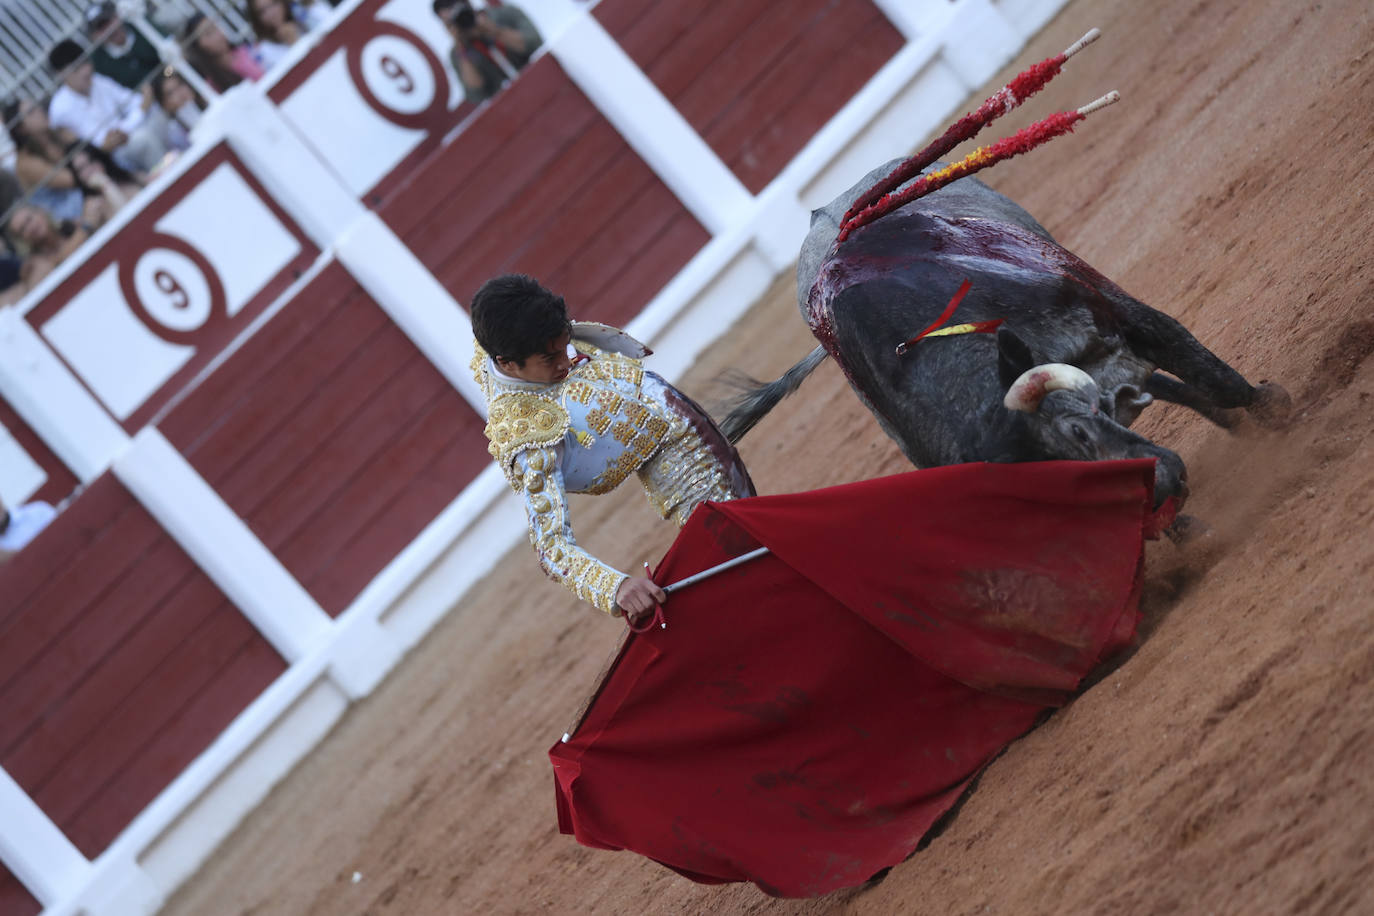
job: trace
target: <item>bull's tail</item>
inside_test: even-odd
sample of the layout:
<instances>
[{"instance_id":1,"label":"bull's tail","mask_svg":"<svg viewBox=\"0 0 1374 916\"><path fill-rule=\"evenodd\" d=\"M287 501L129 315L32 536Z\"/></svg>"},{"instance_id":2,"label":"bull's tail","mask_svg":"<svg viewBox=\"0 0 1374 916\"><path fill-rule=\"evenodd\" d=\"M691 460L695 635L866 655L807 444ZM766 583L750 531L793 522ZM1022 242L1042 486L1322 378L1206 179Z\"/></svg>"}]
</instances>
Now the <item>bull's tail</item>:
<instances>
[{"instance_id":1,"label":"bull's tail","mask_svg":"<svg viewBox=\"0 0 1374 916\"><path fill-rule=\"evenodd\" d=\"M719 426L721 431L732 444L737 442L785 397L795 392L805 378L825 359L827 354L822 346L818 346L773 382L762 382L739 373L727 377L727 382L742 390L741 394L731 402L729 412Z\"/></svg>"}]
</instances>

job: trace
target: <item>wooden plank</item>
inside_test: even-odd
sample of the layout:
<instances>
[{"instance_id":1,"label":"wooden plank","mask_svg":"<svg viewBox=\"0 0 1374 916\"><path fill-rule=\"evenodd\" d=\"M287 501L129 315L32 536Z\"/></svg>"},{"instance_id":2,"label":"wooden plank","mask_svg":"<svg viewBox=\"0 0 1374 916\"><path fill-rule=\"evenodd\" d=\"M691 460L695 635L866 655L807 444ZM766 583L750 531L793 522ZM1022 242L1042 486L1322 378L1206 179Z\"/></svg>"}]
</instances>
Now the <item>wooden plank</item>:
<instances>
[{"instance_id":1,"label":"wooden plank","mask_svg":"<svg viewBox=\"0 0 1374 916\"><path fill-rule=\"evenodd\" d=\"M47 760L48 768L30 794L57 824L64 828L140 750L166 729L177 713L217 678L218 673L250 639L258 638L248 622L202 577L195 578L169 604L177 617L193 619L197 625L168 652L155 652L143 655L143 678L130 690L120 690L120 703L97 721L70 719L67 752L61 758ZM25 758L21 771L31 773L32 760ZM88 856L100 850L82 849Z\"/></svg>"},{"instance_id":2,"label":"wooden plank","mask_svg":"<svg viewBox=\"0 0 1374 916\"><path fill-rule=\"evenodd\" d=\"M748 28L735 33L705 69L686 86L672 96L677 107L709 144L710 129L739 99L749 93L754 82L787 55L790 44L807 31L823 15L826 5L835 0L798 0L794 3L767 4L760 15L749 24ZM814 69L809 81L824 80L827 61L813 61ZM723 156L732 151L717 149Z\"/></svg>"},{"instance_id":3,"label":"wooden plank","mask_svg":"<svg viewBox=\"0 0 1374 916\"><path fill-rule=\"evenodd\" d=\"M579 242L592 239L605 232L613 231L628 207L657 180L643 160L626 148L596 174L593 180L567 199L556 212L551 213L534 240L514 261L520 271L539 277L554 277L572 260L575 269ZM657 212L636 208L635 216L644 223L641 231L653 234L680 205L673 201L666 208ZM632 249L612 252L615 265L619 267L634 257ZM622 234L633 227L624 222L619 228Z\"/></svg>"},{"instance_id":4,"label":"wooden plank","mask_svg":"<svg viewBox=\"0 0 1374 916\"><path fill-rule=\"evenodd\" d=\"M625 46L624 37L641 17L651 8L659 6L673 6L678 4L655 4L642 0L603 0L590 10L603 28L621 45Z\"/></svg>"},{"instance_id":5,"label":"wooden plank","mask_svg":"<svg viewBox=\"0 0 1374 916\"><path fill-rule=\"evenodd\" d=\"M625 196L621 208L580 246L570 252L564 263L549 279L572 302L577 303L578 314L589 314L605 309L607 313L620 311L623 303L637 302L641 308L648 300L629 300L619 290L617 281L636 282L632 276L645 272L641 260L671 222L680 218L696 222L672 193L636 156L631 160L642 169L633 194ZM702 227L697 245L683 252L683 256L667 269L650 270L659 289L709 240L709 234Z\"/></svg>"},{"instance_id":6,"label":"wooden plank","mask_svg":"<svg viewBox=\"0 0 1374 916\"><path fill-rule=\"evenodd\" d=\"M733 171L755 194L768 184L817 131L904 45L904 39L867 0L842 0L838 7L797 39L767 73L760 76L710 128L708 142L725 156ZM813 80L816 60L834 61L822 80ZM846 52L853 47L863 47L866 53L858 55Z\"/></svg>"},{"instance_id":7,"label":"wooden plank","mask_svg":"<svg viewBox=\"0 0 1374 916\"><path fill-rule=\"evenodd\" d=\"M258 386L271 386L280 382L269 377L274 372L289 372L288 366L294 364L301 345L315 334L319 327L334 321L339 311L349 306L351 297L360 287L340 263L332 262L263 327L158 424L159 430L185 456L199 449L205 436L212 434L222 421L249 400Z\"/></svg>"},{"instance_id":8,"label":"wooden plank","mask_svg":"<svg viewBox=\"0 0 1374 916\"><path fill-rule=\"evenodd\" d=\"M339 374L354 364L372 370L380 363L365 358L369 350L389 326L385 316L360 290L332 313L328 322L312 320L309 308L298 319L312 322L312 332L292 353L242 392L232 412L214 414L193 394L176 411L200 416L205 427L186 446L185 456L202 475L234 507L237 492L230 482L243 481L242 487L251 490L258 475L272 476L267 465L291 443L310 442L311 431L298 427L302 413L310 417L316 390L334 383ZM232 376L249 370L258 352L246 347L219 370Z\"/></svg>"},{"instance_id":9,"label":"wooden plank","mask_svg":"<svg viewBox=\"0 0 1374 916\"><path fill-rule=\"evenodd\" d=\"M399 493L384 515L369 519L358 536L330 557L330 563L312 578L309 588L326 609L346 606L356 595L352 581L345 571L365 563L373 556L394 556L415 537L409 520L431 516L449 503L454 495L452 481L471 477L485 468L490 459L480 428L475 433L459 436Z\"/></svg>"},{"instance_id":10,"label":"wooden plank","mask_svg":"<svg viewBox=\"0 0 1374 916\"><path fill-rule=\"evenodd\" d=\"M134 505L133 498L120 488L123 498L112 523L101 517L109 507L96 504L94 512L73 518L85 495L69 511L55 520L49 529L62 525L56 532L45 531L16 561L32 556L31 564L42 571L43 584L16 602L0 638L0 690L26 669L29 659L73 625L119 581L163 534L151 517ZM96 518L97 524L87 529L80 526L84 518ZM0 717L0 735L5 733L10 716ZM58 547L51 555L46 552L48 542ZM21 579L29 567L22 565L18 571ZM51 568L42 569L45 560Z\"/></svg>"},{"instance_id":11,"label":"wooden plank","mask_svg":"<svg viewBox=\"0 0 1374 916\"><path fill-rule=\"evenodd\" d=\"M279 557L329 613L336 615L480 472L488 458L482 420L455 392L441 392L424 412L419 413L326 502L322 510L283 547ZM434 481L439 486L427 488L426 504L413 508L400 504L405 492L424 483L435 470L435 457L444 453L459 437L465 441L466 462L440 468L459 472ZM346 547L361 545L371 549L353 549L346 563L339 560ZM383 532L405 532L399 543Z\"/></svg>"},{"instance_id":12,"label":"wooden plank","mask_svg":"<svg viewBox=\"0 0 1374 916\"><path fill-rule=\"evenodd\" d=\"M602 117L590 120L585 130L509 200L480 231L460 244L445 237L446 252L431 264L445 286L462 301L469 302L473 293L489 277L508 271L529 240L542 233L548 216L564 206L564 197L593 181L598 171L619 152L629 149L617 132Z\"/></svg>"},{"instance_id":13,"label":"wooden plank","mask_svg":"<svg viewBox=\"0 0 1374 916\"><path fill-rule=\"evenodd\" d=\"M0 649L4 645L7 630L17 613L34 594L58 577L69 577L83 570L82 557L98 540L102 531L116 520L122 512L134 503L134 498L108 472L90 484L74 502L40 534L42 549L26 550L0 566L0 593L6 596L6 603L0 606ZM0 674L8 670L0 663Z\"/></svg>"},{"instance_id":14,"label":"wooden plank","mask_svg":"<svg viewBox=\"0 0 1374 916\"><path fill-rule=\"evenodd\" d=\"M36 916L44 909L37 899L30 894L14 875L0 863L0 913L4 916Z\"/></svg>"},{"instance_id":15,"label":"wooden plank","mask_svg":"<svg viewBox=\"0 0 1374 916\"><path fill-rule=\"evenodd\" d=\"M399 331L386 321L379 308L359 297L348 321L321 327L281 381L292 387L260 386L251 402L229 419L206 445L188 458L240 517L247 519L253 512L294 469L307 460L314 449L346 421L365 391L393 375L414 349ZM349 331L357 333L350 341Z\"/></svg>"},{"instance_id":16,"label":"wooden plank","mask_svg":"<svg viewBox=\"0 0 1374 916\"><path fill-rule=\"evenodd\" d=\"M411 218L414 227L401 234L424 264L441 273L444 260L490 233L510 201L523 195L530 184L538 181L576 141L598 116L588 100L570 84L551 103L548 109L526 125L527 134L513 138L500 149L497 163L472 171L465 145L460 141L428 169L443 175L453 171L462 171L468 179L445 193L442 178L420 205L425 211L422 218ZM475 127L484 127L483 119Z\"/></svg>"},{"instance_id":17,"label":"wooden plank","mask_svg":"<svg viewBox=\"0 0 1374 916\"><path fill-rule=\"evenodd\" d=\"M46 676L70 680L60 701L49 706L39 720L5 751L0 763L36 800L62 772L62 767L80 754L92 735L101 732L117 717L135 721L152 713L152 709L129 710L130 699L140 694L161 669L183 654L186 645L205 623L212 610L225 600L204 575L195 570L183 577L171 595L152 609L122 643L104 658L74 672L49 672ZM244 628L248 623L235 613ZM103 759L90 766L105 766Z\"/></svg>"},{"instance_id":18,"label":"wooden plank","mask_svg":"<svg viewBox=\"0 0 1374 916\"><path fill-rule=\"evenodd\" d=\"M618 276L610 278L605 288L589 297L588 301L594 304L588 311L591 318L621 328L638 314L651 299L710 239L705 230L689 215L683 214L671 221L649 247L645 248L629 267Z\"/></svg>"},{"instance_id":19,"label":"wooden plank","mask_svg":"<svg viewBox=\"0 0 1374 916\"><path fill-rule=\"evenodd\" d=\"M291 456L289 475L277 478L275 486L258 490L256 504L243 514L245 520L271 550L278 552L291 542L335 496L339 489L417 412L437 394L436 386L447 386L423 357L416 354L397 372L370 392L365 384L353 389L340 389L335 402L342 406L347 419L329 434L316 439L317 447L283 453ZM283 457L279 464L285 468L289 462Z\"/></svg>"},{"instance_id":20,"label":"wooden plank","mask_svg":"<svg viewBox=\"0 0 1374 916\"><path fill-rule=\"evenodd\" d=\"M593 11L596 18L639 67L646 72L675 46L685 40L710 16L718 14L720 3L716 0L676 0L670 3L647 3L642 0L603 0ZM750 3L730 3L730 8L749 7Z\"/></svg>"},{"instance_id":21,"label":"wooden plank","mask_svg":"<svg viewBox=\"0 0 1374 916\"><path fill-rule=\"evenodd\" d=\"M724 86L721 91L710 94L712 100L701 120L695 120L690 106L684 104L693 89L719 70L743 73L761 65L758 60L741 60L740 54L760 55L779 46L780 40L757 25L772 10L774 20L785 18L793 3L771 3L766 0L716 0L699 19L697 26L684 32L676 42L653 59L639 62L648 76L699 132L710 112L727 102L731 95L747 87L746 80ZM818 0L797 0L798 4L812 4ZM740 41L752 35L752 42Z\"/></svg>"},{"instance_id":22,"label":"wooden plank","mask_svg":"<svg viewBox=\"0 0 1374 916\"><path fill-rule=\"evenodd\" d=\"M17 629L3 646L6 659L21 658L21 662L5 671L10 675L0 694L0 752L9 752L23 735L34 729L49 711L61 705L86 675L96 669L128 639L192 571L188 557L168 538L156 543L127 570L121 570L110 587L92 604L67 610L62 604L36 603L27 610L28 619L39 621L58 615L74 617L72 623L55 636L45 633L40 625Z\"/></svg>"},{"instance_id":23,"label":"wooden plank","mask_svg":"<svg viewBox=\"0 0 1374 916\"><path fill-rule=\"evenodd\" d=\"M262 638L250 638L158 732L138 750L86 804L60 825L74 844L87 856L97 856L165 787L286 669L283 659ZM224 611L234 613L226 604Z\"/></svg>"},{"instance_id":24,"label":"wooden plank","mask_svg":"<svg viewBox=\"0 0 1374 916\"><path fill-rule=\"evenodd\" d=\"M499 104L490 106L463 130L453 142L440 148L418 168L407 182L398 186L378 213L404 239L422 231L422 224L434 219L436 208L480 176L486 181L499 180L508 168L505 158L510 147L518 143L533 147L545 146L545 139L531 131L531 124L540 121L542 112L572 110L576 103L569 93L572 83L552 58L546 55L522 70L520 78L503 92Z\"/></svg>"}]
</instances>

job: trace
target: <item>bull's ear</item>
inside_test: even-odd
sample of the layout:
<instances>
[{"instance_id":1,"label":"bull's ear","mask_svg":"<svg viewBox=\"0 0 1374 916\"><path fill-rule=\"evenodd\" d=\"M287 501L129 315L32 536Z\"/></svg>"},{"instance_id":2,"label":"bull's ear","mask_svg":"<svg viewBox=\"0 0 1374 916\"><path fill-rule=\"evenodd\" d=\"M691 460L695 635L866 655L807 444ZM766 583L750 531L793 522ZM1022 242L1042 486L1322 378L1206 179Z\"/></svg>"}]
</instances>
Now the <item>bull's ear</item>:
<instances>
[{"instance_id":1,"label":"bull's ear","mask_svg":"<svg viewBox=\"0 0 1374 916\"><path fill-rule=\"evenodd\" d=\"M998 329L997 336L999 367L999 376L1002 388L1006 391L1025 372L1035 365L1030 349L1024 341L1005 325Z\"/></svg>"}]
</instances>

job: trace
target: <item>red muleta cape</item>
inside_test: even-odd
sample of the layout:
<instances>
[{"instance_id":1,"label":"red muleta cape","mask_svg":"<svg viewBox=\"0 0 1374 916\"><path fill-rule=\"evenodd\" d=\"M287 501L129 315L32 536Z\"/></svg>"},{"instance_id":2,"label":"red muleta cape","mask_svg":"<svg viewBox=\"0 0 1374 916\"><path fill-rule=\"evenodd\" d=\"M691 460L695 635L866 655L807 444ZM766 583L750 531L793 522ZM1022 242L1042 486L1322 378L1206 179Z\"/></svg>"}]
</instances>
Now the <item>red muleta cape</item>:
<instances>
[{"instance_id":1,"label":"red muleta cape","mask_svg":"<svg viewBox=\"0 0 1374 916\"><path fill-rule=\"evenodd\" d=\"M1169 520L1152 511L1152 460L1093 463L975 464L930 469L810 492L706 504L693 515L653 576L660 583L674 582L763 544L772 553L685 589L665 604L666 628L629 636L573 735L551 748L560 829L589 847L633 850L699 882L749 881L772 895L806 898L861 883L880 869L901 862L986 764L1051 706L1062 705L1098 662L1129 644L1135 632L1144 540Z\"/></svg>"}]
</instances>

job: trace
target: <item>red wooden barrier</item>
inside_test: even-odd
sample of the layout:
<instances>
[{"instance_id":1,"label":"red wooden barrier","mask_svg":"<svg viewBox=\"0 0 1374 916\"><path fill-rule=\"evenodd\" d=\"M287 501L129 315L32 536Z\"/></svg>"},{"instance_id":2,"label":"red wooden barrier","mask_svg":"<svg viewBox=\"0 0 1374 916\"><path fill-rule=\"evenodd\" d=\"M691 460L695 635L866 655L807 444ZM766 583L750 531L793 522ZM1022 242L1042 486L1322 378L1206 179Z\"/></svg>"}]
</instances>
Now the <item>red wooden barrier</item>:
<instances>
[{"instance_id":1,"label":"red wooden barrier","mask_svg":"<svg viewBox=\"0 0 1374 916\"><path fill-rule=\"evenodd\" d=\"M482 420L340 265L331 265L159 424L164 434L328 612L336 616L488 463Z\"/></svg>"},{"instance_id":2,"label":"red wooden barrier","mask_svg":"<svg viewBox=\"0 0 1374 916\"><path fill-rule=\"evenodd\" d=\"M0 591L10 599L0 622L0 764L87 856L94 857L286 667L279 656L124 488L108 473L95 482L25 550L0 569Z\"/></svg>"},{"instance_id":3,"label":"red wooden barrier","mask_svg":"<svg viewBox=\"0 0 1374 916\"><path fill-rule=\"evenodd\" d=\"M42 906L36 898L32 896L11 872L0 863L0 913L4 916L36 916L42 911Z\"/></svg>"},{"instance_id":4,"label":"red wooden barrier","mask_svg":"<svg viewBox=\"0 0 1374 916\"><path fill-rule=\"evenodd\" d=\"M484 279L509 270L533 274L565 296L576 317L620 325L630 321L709 239L706 232L570 80L555 60L546 56L528 67L500 98L448 146L438 149L419 166L378 212L455 297L466 303Z\"/></svg>"},{"instance_id":5,"label":"red wooden barrier","mask_svg":"<svg viewBox=\"0 0 1374 916\"><path fill-rule=\"evenodd\" d=\"M797 0L785 4L769 0L689 0L659 4L646 0L605 0L593 9L598 20L752 192L760 192L822 127L905 43L901 35L869 0Z\"/></svg>"},{"instance_id":6,"label":"red wooden barrier","mask_svg":"<svg viewBox=\"0 0 1374 916\"><path fill-rule=\"evenodd\" d=\"M24 317L33 326L131 433L138 430L310 265L319 251L226 145L219 146L194 165ZM191 347L190 355L168 378L151 377L124 415L111 391L122 390L117 374L92 375L93 367L113 363L108 354L85 362L65 343L78 333L61 334L63 320L79 327L97 317L111 324L97 336L111 352L121 355L133 373L167 345ZM267 225L290 250L268 252L253 265L268 264L248 282L243 278L242 242L232 237L233 219L246 213L257 218L240 232L257 232ZM231 215L216 209L241 204ZM174 229L162 222L174 211ZM217 268L217 262L233 266L225 273ZM217 179L213 185L204 184L213 173ZM174 322L189 319L191 323L178 327Z\"/></svg>"}]
</instances>

